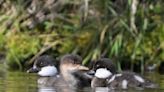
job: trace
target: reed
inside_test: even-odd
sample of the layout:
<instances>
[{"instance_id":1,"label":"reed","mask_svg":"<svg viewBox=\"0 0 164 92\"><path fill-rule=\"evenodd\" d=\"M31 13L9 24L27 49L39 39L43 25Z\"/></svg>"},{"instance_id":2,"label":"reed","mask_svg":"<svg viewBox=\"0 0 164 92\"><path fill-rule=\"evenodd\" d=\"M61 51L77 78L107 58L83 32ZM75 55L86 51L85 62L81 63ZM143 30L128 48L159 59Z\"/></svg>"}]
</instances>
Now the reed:
<instances>
[{"instance_id":1,"label":"reed","mask_svg":"<svg viewBox=\"0 0 164 92\"><path fill-rule=\"evenodd\" d=\"M0 25L1 30L0 37L0 48L1 52L5 52L6 57L6 61L10 68L14 68L18 69L23 70L25 66L25 63L31 64L38 55L45 54L50 54L56 57L60 57L62 55L67 53L71 53L80 54L83 58L83 64L86 65L90 62L95 60L101 57L107 57L113 59L116 63L120 71L122 70L121 63L131 61L131 70L135 69L134 64L141 63L140 68L141 71L144 71L144 67L150 64L160 64L160 62L164 60L164 23L163 19L164 9L161 7L164 6L163 0L156 0L152 1L148 0L71 0L67 2L60 0L56 5L55 2L33 0L5 0L0 3Z\"/></svg>"}]
</instances>

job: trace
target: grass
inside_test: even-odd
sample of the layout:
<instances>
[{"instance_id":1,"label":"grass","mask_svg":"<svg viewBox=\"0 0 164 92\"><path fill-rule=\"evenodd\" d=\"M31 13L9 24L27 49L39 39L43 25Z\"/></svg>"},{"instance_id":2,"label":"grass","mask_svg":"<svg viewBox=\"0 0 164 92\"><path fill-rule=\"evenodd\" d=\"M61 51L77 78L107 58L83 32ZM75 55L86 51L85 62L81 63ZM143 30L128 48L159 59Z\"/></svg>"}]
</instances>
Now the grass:
<instances>
[{"instance_id":1,"label":"grass","mask_svg":"<svg viewBox=\"0 0 164 92\"><path fill-rule=\"evenodd\" d=\"M87 2L75 2L77 1L66 2L62 4L58 8L57 13L52 10L56 8L46 6L46 3L41 2L36 4L28 2L21 0L11 1L13 0L7 0L1 4L7 6L2 8L1 7L0 15L1 13L0 23L3 25L0 25L1 30L0 37L0 50L6 54L6 58L9 68L23 70L25 66L24 64L30 61L33 56L38 55L39 51L47 46L51 47L41 54L50 54L56 57L60 57L62 55L67 53L71 53L80 54L83 58L83 64L86 65L90 62L97 59L101 57L107 57L113 59L117 64L120 71L121 69L121 63L124 59L128 59L131 63L132 70L134 64L139 62L143 62L140 67L143 72L143 66L149 65L151 63L160 64L160 62L164 60L163 55L164 57L164 23L163 19L164 9L162 9L163 4L164 4L162 0L154 1L148 1L135 3L136 0L120 1L122 0L94 0ZM35 13L30 14L27 9L37 6L37 10L34 10ZM84 5L88 3L89 7L88 8ZM58 44L52 45L55 42L59 42ZM132 4L134 6L132 9Z\"/></svg>"}]
</instances>

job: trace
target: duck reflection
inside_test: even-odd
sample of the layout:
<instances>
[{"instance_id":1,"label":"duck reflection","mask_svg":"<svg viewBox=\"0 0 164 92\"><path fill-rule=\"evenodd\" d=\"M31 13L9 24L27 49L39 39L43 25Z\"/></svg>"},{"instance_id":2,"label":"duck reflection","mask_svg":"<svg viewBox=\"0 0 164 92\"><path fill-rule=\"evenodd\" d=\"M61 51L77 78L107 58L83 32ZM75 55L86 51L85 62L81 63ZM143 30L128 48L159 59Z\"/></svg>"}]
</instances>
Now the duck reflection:
<instances>
[{"instance_id":1,"label":"duck reflection","mask_svg":"<svg viewBox=\"0 0 164 92\"><path fill-rule=\"evenodd\" d=\"M56 92L55 88L53 87L47 87L41 86L39 87L38 88L38 92Z\"/></svg>"}]
</instances>

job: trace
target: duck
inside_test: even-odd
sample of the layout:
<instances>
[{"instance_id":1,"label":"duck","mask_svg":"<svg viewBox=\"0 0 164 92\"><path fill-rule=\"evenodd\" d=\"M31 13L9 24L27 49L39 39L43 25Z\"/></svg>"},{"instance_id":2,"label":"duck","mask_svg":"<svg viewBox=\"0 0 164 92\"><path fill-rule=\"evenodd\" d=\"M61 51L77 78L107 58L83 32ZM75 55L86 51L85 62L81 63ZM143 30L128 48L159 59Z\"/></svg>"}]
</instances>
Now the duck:
<instances>
[{"instance_id":1,"label":"duck","mask_svg":"<svg viewBox=\"0 0 164 92\"><path fill-rule=\"evenodd\" d=\"M37 73L37 74L39 77L37 81L39 87L48 87L52 86L56 79L59 75L59 70L57 66L58 65L57 60L55 60L52 56L48 55L42 55L37 58L36 59L34 62L33 66L29 69L28 68L27 73Z\"/></svg>"},{"instance_id":2,"label":"duck","mask_svg":"<svg viewBox=\"0 0 164 92\"><path fill-rule=\"evenodd\" d=\"M109 70L110 70L111 73L116 74L118 70L117 70L116 66L112 60L108 58L101 58L95 61L93 62L95 62L92 67L92 70L95 71L100 68L105 68Z\"/></svg>"},{"instance_id":3,"label":"duck","mask_svg":"<svg viewBox=\"0 0 164 92\"><path fill-rule=\"evenodd\" d=\"M107 63L112 65L106 65L105 67L104 64L107 62L103 60L105 59L101 59L97 61L101 61L102 65L103 63L102 67L100 63L99 66L101 68L96 68L96 71L94 76L91 82L91 86L92 88L101 87L108 87L110 89L126 89L133 88L137 89L152 88L157 88L158 86L157 84L146 78L142 76L141 75L131 71L127 71L117 72L117 71L113 73L110 69L112 67L111 66L116 67L111 63ZM108 60L109 62L112 60ZM97 65L94 66L97 67ZM109 68L108 66L109 66L110 66Z\"/></svg>"},{"instance_id":4,"label":"duck","mask_svg":"<svg viewBox=\"0 0 164 92\"><path fill-rule=\"evenodd\" d=\"M112 75L117 73L117 69L116 66L111 59L107 58L101 58L95 61L93 62L95 62L92 67L92 71L94 71L94 77L92 78L91 85L92 88L99 87L106 87L107 85L106 80L109 76L113 76ZM106 69L104 70L102 72L102 69Z\"/></svg>"},{"instance_id":5,"label":"duck","mask_svg":"<svg viewBox=\"0 0 164 92\"><path fill-rule=\"evenodd\" d=\"M27 70L27 73L38 73L39 76L56 76L58 74L58 70L56 66L54 65L57 65L57 60L55 60L52 56L48 55L44 55L40 56L37 58L36 59L34 62L33 67Z\"/></svg>"},{"instance_id":6,"label":"duck","mask_svg":"<svg viewBox=\"0 0 164 92\"><path fill-rule=\"evenodd\" d=\"M90 86L91 81L92 77L93 76L89 74L90 71L88 67L82 65L82 59L79 55L73 54L69 54L65 55L61 58L59 67L60 73L60 79L61 77L63 81L64 80L66 85L70 87L81 88L88 86Z\"/></svg>"},{"instance_id":7,"label":"duck","mask_svg":"<svg viewBox=\"0 0 164 92\"><path fill-rule=\"evenodd\" d=\"M28 70L29 74L30 73L32 72L29 70L34 70L39 72L37 73L40 77L37 82L39 83L37 84L41 86L39 87L53 87L58 92L74 92L74 90L81 88L87 87L90 86L91 80L93 77L93 76L89 74L89 70L90 71L88 67L82 65L82 60L81 56L74 54L65 54L67 55L63 55L60 59L59 65L59 69L58 70L53 67L55 67L53 63L51 62L53 61L52 59L47 62L47 60L48 59L40 59L41 57L34 63L33 68ZM37 68L41 66L43 68ZM42 63L41 65L41 61L43 61ZM45 60L46 62L44 62Z\"/></svg>"}]
</instances>

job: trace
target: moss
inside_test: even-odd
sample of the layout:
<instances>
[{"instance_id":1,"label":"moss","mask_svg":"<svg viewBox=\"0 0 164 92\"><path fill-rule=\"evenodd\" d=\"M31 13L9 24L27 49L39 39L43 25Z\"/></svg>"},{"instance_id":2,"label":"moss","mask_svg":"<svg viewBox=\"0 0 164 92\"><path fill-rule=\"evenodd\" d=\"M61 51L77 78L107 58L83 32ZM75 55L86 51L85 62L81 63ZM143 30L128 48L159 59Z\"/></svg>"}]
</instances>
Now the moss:
<instances>
[{"instance_id":1,"label":"moss","mask_svg":"<svg viewBox=\"0 0 164 92\"><path fill-rule=\"evenodd\" d=\"M40 43L39 39L34 36L31 36L27 33L15 33L8 35L6 41L6 46L7 52L6 57L7 63L9 66L10 67L22 70L23 69L23 65L26 61L24 60L30 57L30 56L36 54L38 51L40 47Z\"/></svg>"}]
</instances>

